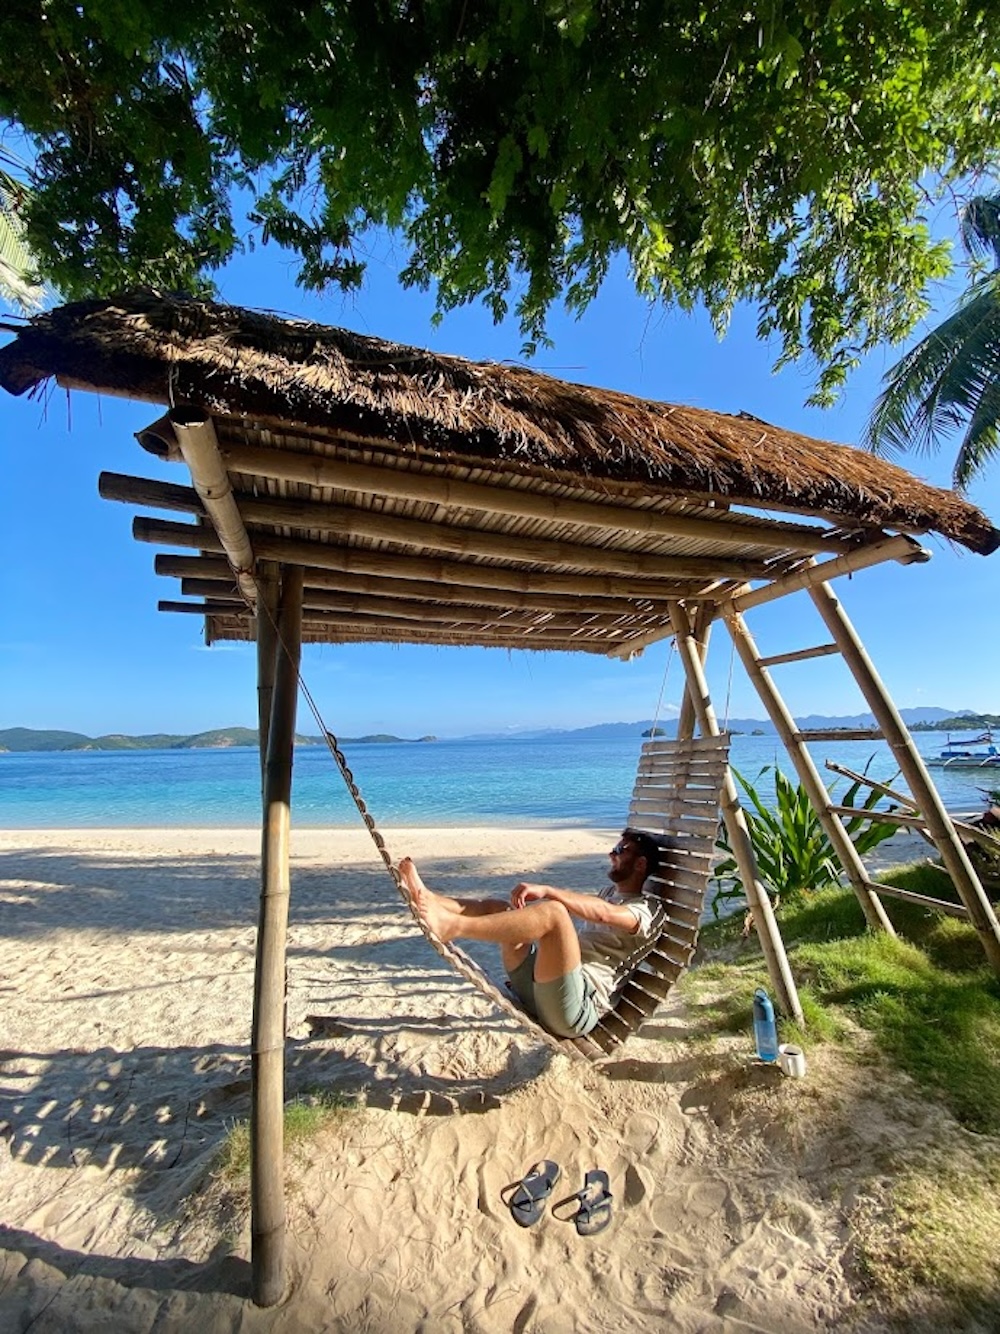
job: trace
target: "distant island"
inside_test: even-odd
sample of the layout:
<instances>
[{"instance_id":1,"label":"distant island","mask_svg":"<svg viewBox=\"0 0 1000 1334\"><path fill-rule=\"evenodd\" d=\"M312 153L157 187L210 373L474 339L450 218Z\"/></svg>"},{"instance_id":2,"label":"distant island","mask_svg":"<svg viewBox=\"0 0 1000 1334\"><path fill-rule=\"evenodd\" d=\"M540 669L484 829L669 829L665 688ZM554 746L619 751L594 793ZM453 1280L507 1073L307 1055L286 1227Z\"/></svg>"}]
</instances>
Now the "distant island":
<instances>
[{"instance_id":1,"label":"distant island","mask_svg":"<svg viewBox=\"0 0 1000 1334\"><path fill-rule=\"evenodd\" d=\"M216 749L258 746L258 730L234 726L190 735L154 734L136 736L113 734L93 737L70 731L12 728L0 731L0 752L33 752ZM676 733L675 719L646 720L634 722L610 722L572 729L555 728L482 733L458 739L472 741L558 740L564 738L601 740L631 737L673 737ZM923 706L899 711L910 731L961 732L1000 729L1000 715ZM804 730L856 730L877 728L873 714L866 713L847 716L806 715L795 718L796 725ZM734 735L777 736L776 730L769 720L744 718L720 719L720 726ZM350 737L337 736L341 745L380 744L415 744L436 742L438 737L428 734L415 739L381 733ZM295 738L298 746L323 745L324 737L300 735Z\"/></svg>"},{"instance_id":2,"label":"distant island","mask_svg":"<svg viewBox=\"0 0 1000 1334\"><path fill-rule=\"evenodd\" d=\"M0 752L47 752L222 749L258 746L258 729L235 727L211 730L191 735L151 734L136 736L121 734L109 734L96 737L69 731L14 728L0 730ZM428 735L414 740L387 734L370 734L358 737L337 737L340 744L374 744L408 742L433 742L438 738ZM297 746L324 745L324 737L297 735L295 739Z\"/></svg>"}]
</instances>

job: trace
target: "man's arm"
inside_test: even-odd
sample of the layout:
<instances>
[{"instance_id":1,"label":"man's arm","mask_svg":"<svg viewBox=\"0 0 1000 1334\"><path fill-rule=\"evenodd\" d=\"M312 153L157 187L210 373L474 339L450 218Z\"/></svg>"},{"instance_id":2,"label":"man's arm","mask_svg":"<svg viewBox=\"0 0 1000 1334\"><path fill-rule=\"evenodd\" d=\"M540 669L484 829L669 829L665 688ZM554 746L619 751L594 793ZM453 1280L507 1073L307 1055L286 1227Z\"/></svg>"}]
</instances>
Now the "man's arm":
<instances>
[{"instance_id":1,"label":"man's arm","mask_svg":"<svg viewBox=\"0 0 1000 1334\"><path fill-rule=\"evenodd\" d=\"M543 899L553 900L561 903L575 917L581 920L606 925L633 935L639 928L639 919L628 906L610 903L599 896L546 885L523 882L514 887L511 897L513 908L523 908L527 903Z\"/></svg>"}]
</instances>

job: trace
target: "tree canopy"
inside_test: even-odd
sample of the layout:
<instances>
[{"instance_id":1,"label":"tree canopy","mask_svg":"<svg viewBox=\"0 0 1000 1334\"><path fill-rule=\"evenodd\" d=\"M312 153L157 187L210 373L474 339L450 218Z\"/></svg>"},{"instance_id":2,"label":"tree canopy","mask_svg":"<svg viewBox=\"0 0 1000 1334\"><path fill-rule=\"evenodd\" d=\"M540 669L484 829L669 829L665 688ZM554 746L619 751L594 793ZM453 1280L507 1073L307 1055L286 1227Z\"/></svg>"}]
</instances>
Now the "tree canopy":
<instances>
[{"instance_id":1,"label":"tree canopy","mask_svg":"<svg viewBox=\"0 0 1000 1334\"><path fill-rule=\"evenodd\" d=\"M964 180L995 161L1000 100L994 54L1000 47L1000 7L983 0L776 0L767 6L716 0L284 0L9 0L0 19L0 118L26 137L34 163L23 217L42 274L67 297L109 293L138 284L200 291L236 248L264 238L297 253L304 286L360 283L366 230L389 226L405 239L404 284L434 288L439 311L482 298L498 319L513 309L530 344L544 337L546 313L558 299L580 312L596 294L615 256L624 254L639 293L686 308L703 301L721 330L738 299L757 303L761 335L778 338L782 362L812 355L819 367L818 396L829 398L861 353L883 340L899 340L926 311L926 286L949 267L949 247L933 238L924 218L929 202L923 182Z\"/></svg>"}]
</instances>

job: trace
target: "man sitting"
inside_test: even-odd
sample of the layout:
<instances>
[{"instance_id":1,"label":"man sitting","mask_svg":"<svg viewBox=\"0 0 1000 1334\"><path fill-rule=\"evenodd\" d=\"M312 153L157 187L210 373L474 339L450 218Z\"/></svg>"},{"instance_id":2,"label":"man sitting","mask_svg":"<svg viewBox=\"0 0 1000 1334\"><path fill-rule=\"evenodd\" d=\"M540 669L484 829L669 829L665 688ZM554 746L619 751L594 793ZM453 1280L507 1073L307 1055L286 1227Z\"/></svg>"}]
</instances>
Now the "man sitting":
<instances>
[{"instance_id":1,"label":"man sitting","mask_svg":"<svg viewBox=\"0 0 1000 1334\"><path fill-rule=\"evenodd\" d=\"M650 836L626 828L610 855L609 886L595 895L525 881L514 887L509 900L459 900L428 890L410 857L404 858L397 869L415 912L435 937L445 944L461 938L496 943L511 985L526 1011L557 1037L577 1037L587 1034L614 1002L617 989L656 942L666 911L664 904L644 888L647 878L657 871L660 849Z\"/></svg>"}]
</instances>

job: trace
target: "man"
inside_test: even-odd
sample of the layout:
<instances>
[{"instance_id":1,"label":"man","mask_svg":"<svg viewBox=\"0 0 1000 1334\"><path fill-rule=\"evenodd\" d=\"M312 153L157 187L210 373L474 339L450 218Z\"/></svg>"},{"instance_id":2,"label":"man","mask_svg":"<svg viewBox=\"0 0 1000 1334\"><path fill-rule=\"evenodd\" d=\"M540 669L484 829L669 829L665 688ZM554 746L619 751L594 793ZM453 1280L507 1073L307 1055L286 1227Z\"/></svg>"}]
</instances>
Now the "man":
<instances>
[{"instance_id":1,"label":"man","mask_svg":"<svg viewBox=\"0 0 1000 1334\"><path fill-rule=\"evenodd\" d=\"M527 1012L558 1037L577 1037L587 1034L614 1002L616 990L655 943L666 911L662 902L644 889L647 878L657 871L660 849L650 836L626 828L610 855L609 886L597 895L522 881L513 889L510 900L459 900L428 890L410 857L402 860L398 867L403 886L415 911L434 936L446 944L460 938L497 944L512 987Z\"/></svg>"}]
</instances>

